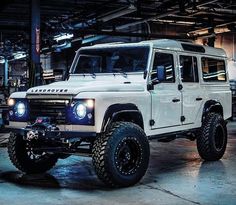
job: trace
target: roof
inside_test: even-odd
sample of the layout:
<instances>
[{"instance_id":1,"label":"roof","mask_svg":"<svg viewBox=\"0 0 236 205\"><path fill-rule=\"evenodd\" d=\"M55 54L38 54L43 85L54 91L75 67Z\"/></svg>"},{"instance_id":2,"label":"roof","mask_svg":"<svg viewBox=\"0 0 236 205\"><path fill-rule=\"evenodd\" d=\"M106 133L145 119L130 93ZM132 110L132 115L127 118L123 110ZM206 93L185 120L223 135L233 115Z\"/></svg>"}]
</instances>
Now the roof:
<instances>
[{"instance_id":1,"label":"roof","mask_svg":"<svg viewBox=\"0 0 236 205\"><path fill-rule=\"evenodd\" d=\"M148 43L152 44L153 48L157 48L169 50L191 52L199 53L203 53L209 55L224 57L227 57L226 53L223 49L200 45L189 42L185 42L181 41L166 39L162 39L158 40L154 40L139 42L142 43ZM194 51L194 48L196 48L196 51Z\"/></svg>"},{"instance_id":2,"label":"roof","mask_svg":"<svg viewBox=\"0 0 236 205\"><path fill-rule=\"evenodd\" d=\"M159 49L163 49L167 50L176 51L188 52L208 55L221 57L225 58L227 57L226 53L223 49L219 48L215 48L207 46L200 45L189 42L180 41L167 39L161 39L157 40L153 40L143 41L136 43L125 43L119 42L100 44L96 44L92 46L84 47L81 49L101 48L118 47L122 46L122 47L126 46L128 47L133 46L137 47L138 46L149 46L153 48Z\"/></svg>"}]
</instances>

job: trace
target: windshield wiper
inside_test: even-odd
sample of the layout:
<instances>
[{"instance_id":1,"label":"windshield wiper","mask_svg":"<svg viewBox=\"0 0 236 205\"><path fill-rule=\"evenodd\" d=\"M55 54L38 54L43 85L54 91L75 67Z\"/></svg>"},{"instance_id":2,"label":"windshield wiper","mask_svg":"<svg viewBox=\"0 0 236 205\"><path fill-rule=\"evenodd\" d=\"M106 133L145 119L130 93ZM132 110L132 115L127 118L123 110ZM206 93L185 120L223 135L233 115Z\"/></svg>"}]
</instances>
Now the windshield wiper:
<instances>
[{"instance_id":1,"label":"windshield wiper","mask_svg":"<svg viewBox=\"0 0 236 205\"><path fill-rule=\"evenodd\" d=\"M113 72L114 77L117 73L120 74L125 78L127 78L127 73L125 72L120 68L116 68L112 70Z\"/></svg>"},{"instance_id":2,"label":"windshield wiper","mask_svg":"<svg viewBox=\"0 0 236 205\"><path fill-rule=\"evenodd\" d=\"M93 79L94 78L95 79L96 78L96 74L94 73L90 73Z\"/></svg>"},{"instance_id":3,"label":"windshield wiper","mask_svg":"<svg viewBox=\"0 0 236 205\"><path fill-rule=\"evenodd\" d=\"M94 78L96 78L96 74L93 72L90 73L82 71L84 72L82 73L85 78L86 74L90 74L92 78L96 79Z\"/></svg>"}]
</instances>

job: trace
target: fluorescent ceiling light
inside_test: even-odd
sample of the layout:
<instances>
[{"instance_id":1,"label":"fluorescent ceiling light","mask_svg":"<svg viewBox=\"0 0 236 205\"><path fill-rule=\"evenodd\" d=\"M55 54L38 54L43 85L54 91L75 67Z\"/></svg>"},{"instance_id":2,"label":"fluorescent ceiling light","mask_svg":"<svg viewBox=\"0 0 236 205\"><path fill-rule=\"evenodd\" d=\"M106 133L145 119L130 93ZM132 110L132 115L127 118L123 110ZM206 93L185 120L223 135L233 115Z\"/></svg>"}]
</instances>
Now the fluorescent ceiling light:
<instances>
[{"instance_id":1,"label":"fluorescent ceiling light","mask_svg":"<svg viewBox=\"0 0 236 205\"><path fill-rule=\"evenodd\" d=\"M0 60L0 64L4 64L5 63L5 59L3 58L1 59Z\"/></svg>"},{"instance_id":2,"label":"fluorescent ceiling light","mask_svg":"<svg viewBox=\"0 0 236 205\"><path fill-rule=\"evenodd\" d=\"M58 42L59 41L73 38L74 36L74 34L66 33L61 34L56 36L54 36L54 40Z\"/></svg>"},{"instance_id":3,"label":"fluorescent ceiling light","mask_svg":"<svg viewBox=\"0 0 236 205\"><path fill-rule=\"evenodd\" d=\"M15 55L14 56L15 61L16 60L25 58L27 56L26 53L20 53Z\"/></svg>"}]
</instances>

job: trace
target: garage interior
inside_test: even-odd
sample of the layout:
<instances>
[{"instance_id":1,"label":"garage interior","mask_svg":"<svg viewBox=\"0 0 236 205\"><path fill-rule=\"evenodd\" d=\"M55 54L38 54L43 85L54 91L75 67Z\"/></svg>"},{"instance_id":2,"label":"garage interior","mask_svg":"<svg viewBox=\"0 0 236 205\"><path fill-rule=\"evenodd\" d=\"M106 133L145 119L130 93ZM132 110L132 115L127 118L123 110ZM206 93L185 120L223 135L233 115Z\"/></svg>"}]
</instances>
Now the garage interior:
<instances>
[{"instance_id":1,"label":"garage interior","mask_svg":"<svg viewBox=\"0 0 236 205\"><path fill-rule=\"evenodd\" d=\"M236 204L236 139L236 123L234 122L236 115L236 2L232 0L112 0L49 0L2 0L0 7L0 123L0 204L43 204L142 204ZM133 187L118 189L108 189L98 180L94 172L90 158L73 156L63 161L59 161L58 165L46 174L36 175L25 175L14 168L9 160L6 147L9 135L8 122L8 111L7 100L12 92L25 91L31 87L66 80L69 74L69 69L75 55L75 51L82 47L103 43L120 42L138 42L151 39L173 39L192 42L203 45L224 49L228 57L229 76L232 93L232 117L228 124L228 134L229 140L227 150L222 160L215 162L203 162L198 155L194 140L193 142L182 139L169 143L163 143L155 141L150 142L151 150L151 156L148 170L143 180Z\"/></svg>"}]
</instances>

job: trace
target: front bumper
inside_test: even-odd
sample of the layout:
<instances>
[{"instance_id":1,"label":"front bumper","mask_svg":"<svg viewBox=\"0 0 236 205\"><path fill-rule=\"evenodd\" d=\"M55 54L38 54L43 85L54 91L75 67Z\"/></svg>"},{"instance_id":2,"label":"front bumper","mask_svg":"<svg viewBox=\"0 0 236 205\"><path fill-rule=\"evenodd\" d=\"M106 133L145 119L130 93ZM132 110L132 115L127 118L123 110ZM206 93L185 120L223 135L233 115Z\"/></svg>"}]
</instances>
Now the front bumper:
<instances>
[{"instance_id":1,"label":"front bumper","mask_svg":"<svg viewBox=\"0 0 236 205\"><path fill-rule=\"evenodd\" d=\"M22 136L24 140L28 141L32 146L35 151L55 153L60 154L65 153L72 154L76 153L77 154L82 154L86 156L91 155L92 151L92 146L97 134L96 132L85 131L71 130L61 130L58 126L49 123L51 122L46 118L38 118L34 124L28 125L24 128L14 128L11 122L11 131L16 134ZM67 125L62 125L65 126Z\"/></svg>"},{"instance_id":2,"label":"front bumper","mask_svg":"<svg viewBox=\"0 0 236 205\"><path fill-rule=\"evenodd\" d=\"M68 125L59 125L61 126L56 126L60 129L58 130L44 130L42 133L41 131L39 137L45 139L65 139L78 138L82 140L91 139L97 136L97 133L92 130L91 131L89 130L85 131L82 129L81 131L80 127L76 126ZM12 122L11 120L9 127L8 127L11 131L12 132L19 134L26 137L27 133L33 129L31 128L27 128L28 124L25 122Z\"/></svg>"},{"instance_id":3,"label":"front bumper","mask_svg":"<svg viewBox=\"0 0 236 205\"><path fill-rule=\"evenodd\" d=\"M97 134L95 133L97 132L88 132L70 131L63 131L57 130L47 131L47 130L40 133L39 138L40 139L64 139L79 138L82 140L95 138ZM11 131L17 134L19 134L25 137L26 137L28 132L32 131L32 129L24 128L18 129L20 128L12 128Z\"/></svg>"},{"instance_id":4,"label":"front bumper","mask_svg":"<svg viewBox=\"0 0 236 205\"><path fill-rule=\"evenodd\" d=\"M75 125L71 125L66 124L62 125L57 125L57 127L58 127L60 131L72 131L89 132L96 132L96 127L94 126ZM24 128L29 125L27 122L20 122L10 121L8 126L7 127L7 128L12 129L19 129Z\"/></svg>"}]
</instances>

